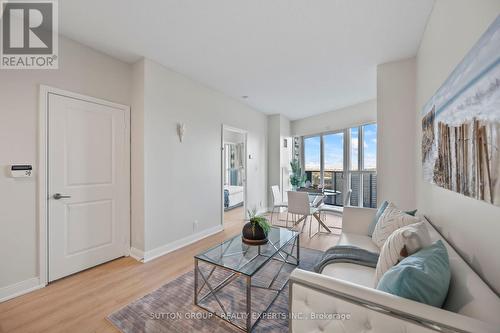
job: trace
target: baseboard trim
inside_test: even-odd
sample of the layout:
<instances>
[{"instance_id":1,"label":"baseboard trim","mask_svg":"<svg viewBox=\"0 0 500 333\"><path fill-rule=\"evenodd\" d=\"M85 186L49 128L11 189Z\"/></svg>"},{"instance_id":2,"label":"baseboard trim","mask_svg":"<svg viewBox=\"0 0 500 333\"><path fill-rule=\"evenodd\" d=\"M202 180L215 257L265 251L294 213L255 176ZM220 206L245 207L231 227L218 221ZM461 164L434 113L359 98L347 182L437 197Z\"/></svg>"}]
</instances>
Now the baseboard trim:
<instances>
[{"instance_id":1,"label":"baseboard trim","mask_svg":"<svg viewBox=\"0 0 500 333\"><path fill-rule=\"evenodd\" d=\"M30 292L44 287L46 285L40 284L39 277L35 277L11 285L0 288L0 303L22 295Z\"/></svg>"},{"instance_id":2,"label":"baseboard trim","mask_svg":"<svg viewBox=\"0 0 500 333\"><path fill-rule=\"evenodd\" d=\"M133 247L131 247L130 250L130 256L136 260L140 262L143 262L144 258L144 251L138 249Z\"/></svg>"},{"instance_id":3,"label":"baseboard trim","mask_svg":"<svg viewBox=\"0 0 500 333\"><path fill-rule=\"evenodd\" d=\"M145 263L164 255L186 246L205 238L217 233L223 231L222 225L217 225L217 226L204 230L200 232L178 240L173 242L156 248L148 251L144 252L143 258L143 262Z\"/></svg>"}]
</instances>

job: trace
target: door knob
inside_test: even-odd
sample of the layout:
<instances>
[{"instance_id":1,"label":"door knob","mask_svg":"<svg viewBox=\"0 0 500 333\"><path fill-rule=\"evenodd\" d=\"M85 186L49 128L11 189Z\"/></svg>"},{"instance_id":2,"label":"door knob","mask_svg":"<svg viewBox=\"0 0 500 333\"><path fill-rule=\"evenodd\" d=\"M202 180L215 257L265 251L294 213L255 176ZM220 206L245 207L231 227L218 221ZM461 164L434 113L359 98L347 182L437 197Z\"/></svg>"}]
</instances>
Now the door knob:
<instances>
[{"instance_id":1,"label":"door knob","mask_svg":"<svg viewBox=\"0 0 500 333\"><path fill-rule=\"evenodd\" d=\"M64 198L71 198L71 196L69 195L63 195L59 193L55 193L53 196L54 199L57 200Z\"/></svg>"}]
</instances>

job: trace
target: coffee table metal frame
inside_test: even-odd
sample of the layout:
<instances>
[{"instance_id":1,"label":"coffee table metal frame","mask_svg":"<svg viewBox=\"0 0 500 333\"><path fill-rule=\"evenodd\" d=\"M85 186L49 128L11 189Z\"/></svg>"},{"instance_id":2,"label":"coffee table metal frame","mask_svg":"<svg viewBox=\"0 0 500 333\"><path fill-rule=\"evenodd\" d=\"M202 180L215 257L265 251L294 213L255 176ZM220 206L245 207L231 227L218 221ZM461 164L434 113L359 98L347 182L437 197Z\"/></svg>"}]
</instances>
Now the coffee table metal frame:
<instances>
[{"instance_id":1,"label":"coffee table metal frame","mask_svg":"<svg viewBox=\"0 0 500 333\"><path fill-rule=\"evenodd\" d=\"M232 269L201 258L201 254L194 257L194 304L202 309L211 313L224 320L240 330L247 332L251 332L252 328L256 326L262 317L262 313L252 325L252 313L251 306L252 288L256 288L270 290L277 293L272 300L263 313L267 313L281 292L286 286L288 280L280 287L276 288L272 287L282 270L285 264L298 266L300 262L300 234L294 231L296 234L279 248L275 244L270 243L263 245L248 245L247 250L229 253L226 253L231 244L229 244L223 252L220 258L238 255L245 255L251 247L258 247L257 254L242 266L236 269ZM210 297L214 297L220 308L224 314L228 314L223 304L217 296L217 292L235 280L240 277L244 277L246 281L246 323L245 327L241 326L230 320L227 316L224 318L215 311L207 308L199 303ZM258 286L252 284L252 277L270 262L270 260L275 260L281 262L280 267L271 280L268 286ZM268 257L252 274L244 273L240 270L260 256ZM215 286L211 286L210 279L217 268L232 273ZM268 255L261 253L261 246L266 246L271 244L275 251L272 255ZM208 275L203 274L199 266L200 261L213 266L208 273ZM200 295L206 285L209 291L206 294ZM226 241L231 243L241 236L240 235ZM292 243L290 251L285 250ZM199 277L201 277L201 287L199 287ZM212 248L203 253L208 253ZM294 248L296 255L293 255ZM288 260L292 257L293 261Z\"/></svg>"}]
</instances>

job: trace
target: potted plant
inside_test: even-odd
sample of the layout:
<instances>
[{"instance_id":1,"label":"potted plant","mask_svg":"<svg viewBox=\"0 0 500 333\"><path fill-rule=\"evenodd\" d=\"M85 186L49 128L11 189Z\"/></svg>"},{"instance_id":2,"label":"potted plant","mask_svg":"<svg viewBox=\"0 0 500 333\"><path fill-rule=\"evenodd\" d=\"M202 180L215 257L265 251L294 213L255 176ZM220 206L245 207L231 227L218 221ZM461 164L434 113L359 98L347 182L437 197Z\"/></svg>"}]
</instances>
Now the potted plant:
<instances>
[{"instance_id":1,"label":"potted plant","mask_svg":"<svg viewBox=\"0 0 500 333\"><path fill-rule=\"evenodd\" d=\"M248 211L250 221L244 225L242 232L242 238L243 242L249 245L261 245L267 243L268 239L267 237L270 230L271 226L268 221L264 216L256 214L256 208L252 211Z\"/></svg>"},{"instance_id":2,"label":"potted plant","mask_svg":"<svg viewBox=\"0 0 500 333\"><path fill-rule=\"evenodd\" d=\"M292 186L292 190L296 191L298 187L304 186L304 184L306 180L306 175L303 175L302 172L299 161L295 159L290 162L290 167L291 165L292 172L290 176L290 182Z\"/></svg>"}]
</instances>

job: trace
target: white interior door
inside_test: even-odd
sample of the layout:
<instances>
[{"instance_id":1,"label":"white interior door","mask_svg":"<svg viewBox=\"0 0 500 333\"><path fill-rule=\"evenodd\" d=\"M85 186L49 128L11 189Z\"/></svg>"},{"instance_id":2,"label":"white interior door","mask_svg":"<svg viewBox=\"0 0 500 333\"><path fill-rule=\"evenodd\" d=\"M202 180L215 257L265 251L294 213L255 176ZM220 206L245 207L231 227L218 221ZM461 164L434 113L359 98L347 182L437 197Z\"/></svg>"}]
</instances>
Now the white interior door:
<instances>
[{"instance_id":1,"label":"white interior door","mask_svg":"<svg viewBox=\"0 0 500 333\"><path fill-rule=\"evenodd\" d=\"M128 109L108 106L98 103L50 93L48 100L48 263L49 282L124 255L128 253L130 232L129 211L129 113Z\"/></svg>"}]
</instances>

